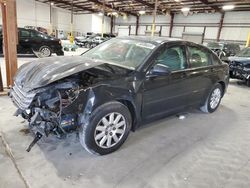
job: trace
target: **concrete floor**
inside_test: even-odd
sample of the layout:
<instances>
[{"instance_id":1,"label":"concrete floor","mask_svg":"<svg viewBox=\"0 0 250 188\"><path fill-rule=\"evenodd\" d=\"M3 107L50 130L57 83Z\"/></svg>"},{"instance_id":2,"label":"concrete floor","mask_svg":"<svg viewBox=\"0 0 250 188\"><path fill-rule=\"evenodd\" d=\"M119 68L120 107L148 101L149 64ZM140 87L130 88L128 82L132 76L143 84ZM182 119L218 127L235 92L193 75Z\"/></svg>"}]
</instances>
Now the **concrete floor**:
<instances>
[{"instance_id":1,"label":"concrete floor","mask_svg":"<svg viewBox=\"0 0 250 188\"><path fill-rule=\"evenodd\" d=\"M217 188L227 187L238 188L242 187L246 188L250 187L250 105L250 89L242 85L238 85L235 81L231 81L228 91L222 101L220 108L214 114L204 114L197 110L192 110L187 114L185 119L181 120L174 116L152 123L131 134L121 149L114 153L104 156L94 156L87 153L81 146L74 133L62 141L52 137L46 140L41 140L28 154L25 150L32 140L32 136L21 131L28 126L21 118L12 116L15 109L8 97L0 97L0 129L3 139L8 143L15 160L12 162L4 153L3 147L0 143L0 188L24 186L34 188L82 187L86 188L99 187L109 188L113 187L154 188ZM13 162L15 163L19 172L14 168Z\"/></svg>"}]
</instances>

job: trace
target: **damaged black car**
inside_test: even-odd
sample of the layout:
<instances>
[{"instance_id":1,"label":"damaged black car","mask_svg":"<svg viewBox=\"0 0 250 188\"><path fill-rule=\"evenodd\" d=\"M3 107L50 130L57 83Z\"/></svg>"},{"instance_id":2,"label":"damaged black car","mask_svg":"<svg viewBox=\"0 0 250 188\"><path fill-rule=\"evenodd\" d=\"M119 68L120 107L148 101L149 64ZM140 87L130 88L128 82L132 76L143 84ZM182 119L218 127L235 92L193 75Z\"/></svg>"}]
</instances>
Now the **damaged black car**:
<instances>
[{"instance_id":1,"label":"damaged black car","mask_svg":"<svg viewBox=\"0 0 250 188\"><path fill-rule=\"evenodd\" d=\"M79 139L82 146L90 153L102 155L110 153L118 149L124 143L130 132L150 121L174 114L192 107L199 108L204 112L211 113L217 109L227 88L229 77L228 65L224 63L210 50L204 46L180 40L157 37L122 37L107 41L77 57L54 57L41 59L25 64L18 69L14 85L10 92L10 96L17 108L16 115L20 115L29 122L29 127L36 135L28 150L43 136L55 135L61 138L71 131L79 132Z\"/></svg>"},{"instance_id":2,"label":"damaged black car","mask_svg":"<svg viewBox=\"0 0 250 188\"><path fill-rule=\"evenodd\" d=\"M235 56L229 58L230 76L231 78L235 79L239 79L245 81L246 85L250 87L250 47L248 47L243 49Z\"/></svg>"}]
</instances>

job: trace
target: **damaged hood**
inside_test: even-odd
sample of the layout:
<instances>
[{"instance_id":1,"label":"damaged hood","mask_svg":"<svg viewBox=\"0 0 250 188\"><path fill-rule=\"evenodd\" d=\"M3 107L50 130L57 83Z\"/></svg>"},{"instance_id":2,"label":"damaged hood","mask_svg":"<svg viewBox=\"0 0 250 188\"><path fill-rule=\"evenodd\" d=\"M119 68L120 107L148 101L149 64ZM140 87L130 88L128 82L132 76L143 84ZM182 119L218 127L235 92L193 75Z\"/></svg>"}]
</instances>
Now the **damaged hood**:
<instances>
[{"instance_id":1,"label":"damaged hood","mask_svg":"<svg viewBox=\"0 0 250 188\"><path fill-rule=\"evenodd\" d=\"M41 87L42 87L56 81L74 74L91 68L95 67L99 65L104 64L104 62L94 60L85 58L81 56L71 56L67 57L52 57L39 59L28 63L26 63L19 68L15 78L15 83L22 87L23 89L27 91Z\"/></svg>"},{"instance_id":2,"label":"damaged hood","mask_svg":"<svg viewBox=\"0 0 250 188\"><path fill-rule=\"evenodd\" d=\"M244 64L246 63L250 63L250 57L242 57L235 56L227 58L230 60L228 61L232 61L230 62L235 61L240 62Z\"/></svg>"}]
</instances>

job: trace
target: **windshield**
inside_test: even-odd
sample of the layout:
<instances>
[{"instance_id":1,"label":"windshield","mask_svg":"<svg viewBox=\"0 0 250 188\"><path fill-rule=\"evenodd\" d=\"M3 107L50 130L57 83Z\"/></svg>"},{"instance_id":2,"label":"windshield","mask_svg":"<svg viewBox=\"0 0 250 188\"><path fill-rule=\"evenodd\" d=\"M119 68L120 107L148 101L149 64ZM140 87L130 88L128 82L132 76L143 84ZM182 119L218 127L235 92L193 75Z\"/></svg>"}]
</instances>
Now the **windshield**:
<instances>
[{"instance_id":1,"label":"windshield","mask_svg":"<svg viewBox=\"0 0 250 188\"><path fill-rule=\"evenodd\" d=\"M239 57L250 57L250 48L244 48L244 49L240 51L237 55Z\"/></svg>"},{"instance_id":2,"label":"windshield","mask_svg":"<svg viewBox=\"0 0 250 188\"><path fill-rule=\"evenodd\" d=\"M125 39L111 39L92 49L83 54L83 56L89 58L93 59L102 60L109 62L112 64L116 64L116 65L128 68L133 69L137 68L145 59L156 46L154 44L146 42L142 42L137 40Z\"/></svg>"}]
</instances>

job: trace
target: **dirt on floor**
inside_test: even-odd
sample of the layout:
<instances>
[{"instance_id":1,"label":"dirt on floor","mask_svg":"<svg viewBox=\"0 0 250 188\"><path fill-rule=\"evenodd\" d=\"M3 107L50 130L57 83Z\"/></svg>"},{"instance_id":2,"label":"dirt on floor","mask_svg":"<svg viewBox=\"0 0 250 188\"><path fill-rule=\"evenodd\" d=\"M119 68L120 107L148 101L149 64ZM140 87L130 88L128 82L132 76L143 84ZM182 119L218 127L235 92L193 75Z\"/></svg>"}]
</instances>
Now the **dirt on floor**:
<instances>
[{"instance_id":1,"label":"dirt on floor","mask_svg":"<svg viewBox=\"0 0 250 188\"><path fill-rule=\"evenodd\" d=\"M123 146L117 152L104 156L96 156L89 154L81 147L76 134L71 134L66 138L61 140L51 137L41 140L28 154L25 150L32 139L31 134L25 131L27 124L19 117L17 118L12 115L15 109L8 97L0 97L0 130L3 134L5 139L12 151L18 168L21 172L29 187L34 188L83 187L88 188L97 187L112 188L110 187L157 188L218 188L227 187L238 188L242 187L246 188L250 188L250 88L243 85L238 85L236 81L232 81L219 109L214 114L205 114L197 110L190 111L186 114L184 119L173 116L163 119L145 126L134 133L132 132ZM2 170L0 170L0 177L12 180L12 175ZM12 182L17 188L19 184L18 182ZM8 167L3 167L0 162L0 169L7 168L12 169Z\"/></svg>"}]
</instances>

